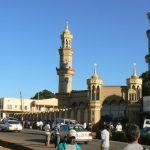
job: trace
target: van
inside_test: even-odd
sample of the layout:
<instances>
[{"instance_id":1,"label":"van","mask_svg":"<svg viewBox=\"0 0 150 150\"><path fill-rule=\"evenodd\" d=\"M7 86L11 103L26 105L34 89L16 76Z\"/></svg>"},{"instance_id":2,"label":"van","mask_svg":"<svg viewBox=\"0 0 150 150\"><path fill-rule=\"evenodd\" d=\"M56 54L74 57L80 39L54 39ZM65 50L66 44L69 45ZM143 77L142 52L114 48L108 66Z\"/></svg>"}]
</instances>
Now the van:
<instances>
[{"instance_id":1,"label":"van","mask_svg":"<svg viewBox=\"0 0 150 150\"><path fill-rule=\"evenodd\" d=\"M143 124L143 128L150 128L150 119L145 119Z\"/></svg>"},{"instance_id":2,"label":"van","mask_svg":"<svg viewBox=\"0 0 150 150\"><path fill-rule=\"evenodd\" d=\"M60 125L63 124L78 124L78 122L76 120L64 118L57 118L55 119L54 120L54 121L52 125L52 129L53 128L58 124Z\"/></svg>"}]
</instances>

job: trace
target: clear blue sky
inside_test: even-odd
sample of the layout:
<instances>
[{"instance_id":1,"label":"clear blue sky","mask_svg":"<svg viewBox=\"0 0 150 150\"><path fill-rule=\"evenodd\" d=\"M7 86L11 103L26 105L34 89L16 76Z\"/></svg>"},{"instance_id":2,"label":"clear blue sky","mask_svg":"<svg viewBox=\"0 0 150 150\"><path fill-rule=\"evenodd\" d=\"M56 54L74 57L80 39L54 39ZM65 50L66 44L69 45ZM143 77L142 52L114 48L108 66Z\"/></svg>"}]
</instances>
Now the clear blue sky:
<instances>
[{"instance_id":1,"label":"clear blue sky","mask_svg":"<svg viewBox=\"0 0 150 150\"><path fill-rule=\"evenodd\" d=\"M0 0L0 97L19 97L19 93L21 90L23 98L30 98L38 91L45 89L49 90L55 93L58 91L58 77L56 73L56 67L59 67L59 56L58 49L61 44L60 35L65 29L66 20L69 20L69 29L74 34L73 44L74 51L73 66L75 70L75 74L73 78L73 90L83 90L87 89L86 80L88 78L93 74L93 64L97 63L97 71L99 75L103 80L105 85L126 85L126 79L130 77L133 72L133 68L132 63L137 62L137 71L138 75L146 71L148 68L144 58L148 53L148 45L146 31L150 26L146 15L150 8L150 0L68 0Z\"/></svg>"}]
</instances>

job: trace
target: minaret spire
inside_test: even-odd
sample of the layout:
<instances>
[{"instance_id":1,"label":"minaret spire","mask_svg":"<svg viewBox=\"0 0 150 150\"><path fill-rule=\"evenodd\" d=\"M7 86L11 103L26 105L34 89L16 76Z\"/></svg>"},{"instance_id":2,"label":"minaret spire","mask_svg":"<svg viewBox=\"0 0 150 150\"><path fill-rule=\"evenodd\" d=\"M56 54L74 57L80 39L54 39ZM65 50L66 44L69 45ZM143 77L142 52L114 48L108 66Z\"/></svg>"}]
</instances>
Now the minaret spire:
<instances>
[{"instance_id":1,"label":"minaret spire","mask_svg":"<svg viewBox=\"0 0 150 150\"><path fill-rule=\"evenodd\" d=\"M70 29L69 28L68 24L69 26L69 21L67 19L66 24L66 30Z\"/></svg>"},{"instance_id":2,"label":"minaret spire","mask_svg":"<svg viewBox=\"0 0 150 150\"><path fill-rule=\"evenodd\" d=\"M136 63L133 63L133 76L137 76L136 71Z\"/></svg>"},{"instance_id":3,"label":"minaret spire","mask_svg":"<svg viewBox=\"0 0 150 150\"><path fill-rule=\"evenodd\" d=\"M94 64L94 74L97 74L96 70L97 64Z\"/></svg>"}]
</instances>

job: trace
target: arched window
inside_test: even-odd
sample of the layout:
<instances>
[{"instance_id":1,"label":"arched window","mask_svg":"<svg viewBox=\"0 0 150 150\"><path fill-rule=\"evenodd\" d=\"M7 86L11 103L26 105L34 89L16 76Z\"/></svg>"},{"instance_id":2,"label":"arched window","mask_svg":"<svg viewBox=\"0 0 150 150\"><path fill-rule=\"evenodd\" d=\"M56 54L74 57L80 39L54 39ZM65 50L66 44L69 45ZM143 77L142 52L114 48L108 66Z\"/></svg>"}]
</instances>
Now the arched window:
<instances>
[{"instance_id":1,"label":"arched window","mask_svg":"<svg viewBox=\"0 0 150 150\"><path fill-rule=\"evenodd\" d=\"M131 100L134 100L134 94L132 92L132 96Z\"/></svg>"},{"instance_id":2,"label":"arched window","mask_svg":"<svg viewBox=\"0 0 150 150\"><path fill-rule=\"evenodd\" d=\"M129 94L129 99L131 102L132 99L131 94Z\"/></svg>"},{"instance_id":3,"label":"arched window","mask_svg":"<svg viewBox=\"0 0 150 150\"><path fill-rule=\"evenodd\" d=\"M92 89L92 100L95 100L95 86L93 86Z\"/></svg>"},{"instance_id":4,"label":"arched window","mask_svg":"<svg viewBox=\"0 0 150 150\"><path fill-rule=\"evenodd\" d=\"M68 48L68 40L66 38L66 48Z\"/></svg>"},{"instance_id":5,"label":"arched window","mask_svg":"<svg viewBox=\"0 0 150 150\"><path fill-rule=\"evenodd\" d=\"M100 90L99 85L96 90L96 100L99 100L100 98Z\"/></svg>"},{"instance_id":6,"label":"arched window","mask_svg":"<svg viewBox=\"0 0 150 150\"><path fill-rule=\"evenodd\" d=\"M132 89L135 89L135 85L134 86L133 84Z\"/></svg>"}]
</instances>

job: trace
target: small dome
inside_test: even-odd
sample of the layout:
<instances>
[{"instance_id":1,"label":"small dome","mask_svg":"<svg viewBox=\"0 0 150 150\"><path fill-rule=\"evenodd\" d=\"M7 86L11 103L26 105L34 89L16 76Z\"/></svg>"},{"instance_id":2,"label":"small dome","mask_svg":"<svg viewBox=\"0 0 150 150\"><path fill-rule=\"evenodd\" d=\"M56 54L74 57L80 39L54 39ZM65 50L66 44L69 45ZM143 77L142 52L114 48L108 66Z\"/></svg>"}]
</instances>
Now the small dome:
<instances>
[{"instance_id":1,"label":"small dome","mask_svg":"<svg viewBox=\"0 0 150 150\"><path fill-rule=\"evenodd\" d=\"M131 76L131 78L136 79L140 78L136 75L132 75L134 76Z\"/></svg>"},{"instance_id":2,"label":"small dome","mask_svg":"<svg viewBox=\"0 0 150 150\"><path fill-rule=\"evenodd\" d=\"M69 29L68 24L68 20L66 23L66 27L64 32L61 34L61 38L68 37L72 39L73 37L73 36Z\"/></svg>"},{"instance_id":3,"label":"small dome","mask_svg":"<svg viewBox=\"0 0 150 150\"><path fill-rule=\"evenodd\" d=\"M134 79L138 79L139 78L137 74L136 73L136 63L133 63L133 75L130 77Z\"/></svg>"}]
</instances>

